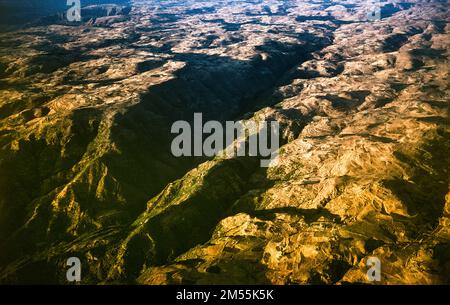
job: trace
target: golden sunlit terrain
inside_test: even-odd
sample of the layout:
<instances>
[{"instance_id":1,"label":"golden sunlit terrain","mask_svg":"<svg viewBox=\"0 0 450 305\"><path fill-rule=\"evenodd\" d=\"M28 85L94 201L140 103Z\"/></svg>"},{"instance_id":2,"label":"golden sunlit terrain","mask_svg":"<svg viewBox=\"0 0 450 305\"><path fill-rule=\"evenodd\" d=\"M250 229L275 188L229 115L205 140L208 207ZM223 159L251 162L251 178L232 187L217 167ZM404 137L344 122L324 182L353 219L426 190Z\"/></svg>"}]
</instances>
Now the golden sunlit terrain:
<instances>
[{"instance_id":1,"label":"golden sunlit terrain","mask_svg":"<svg viewBox=\"0 0 450 305\"><path fill-rule=\"evenodd\" d=\"M83 284L327 284L368 283L366 262L370 256L380 259L382 270L381 284L450 284L450 184L449 71L450 19L448 1L380 1L380 18L368 19L371 8L369 1L348 0L310 1L279 0L229 1L136 0L132 1L102 1L82 7L80 22L69 22L59 7L34 7L21 15L10 6L11 15L0 31L0 283L47 283L66 284L66 259L79 256L83 266ZM205 120L277 120L280 125L280 157L274 166L262 168L257 157L176 157L171 153L172 123L178 120L192 121L194 113L202 113Z\"/></svg>"}]
</instances>

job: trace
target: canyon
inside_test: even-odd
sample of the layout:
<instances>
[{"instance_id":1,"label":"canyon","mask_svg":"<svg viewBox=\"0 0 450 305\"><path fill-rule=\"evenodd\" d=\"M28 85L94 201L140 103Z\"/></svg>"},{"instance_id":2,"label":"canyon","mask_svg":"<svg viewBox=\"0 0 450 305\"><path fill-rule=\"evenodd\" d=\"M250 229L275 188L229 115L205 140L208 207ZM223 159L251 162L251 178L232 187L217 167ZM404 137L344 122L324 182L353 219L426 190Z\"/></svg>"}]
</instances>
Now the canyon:
<instances>
[{"instance_id":1,"label":"canyon","mask_svg":"<svg viewBox=\"0 0 450 305\"><path fill-rule=\"evenodd\" d=\"M20 7L10 7L7 12L15 12L28 21L9 22L0 32L0 283L38 283L65 284L66 259L78 256L83 264L83 284L334 284L367 283L367 258L379 257L382 268L381 284L450 284L450 232L449 25L448 2L436 0L380 1L380 19L368 20L373 8L367 1L349 0L308 1L280 0L225 1L135 0L123 1L82 2L81 22L67 22L63 8L49 1L48 7L33 6L32 14ZM202 113L204 120L227 121L234 120L277 121L280 125L279 163L264 169L256 157L176 157L171 153L172 123L181 120L193 123L194 113Z\"/></svg>"}]
</instances>

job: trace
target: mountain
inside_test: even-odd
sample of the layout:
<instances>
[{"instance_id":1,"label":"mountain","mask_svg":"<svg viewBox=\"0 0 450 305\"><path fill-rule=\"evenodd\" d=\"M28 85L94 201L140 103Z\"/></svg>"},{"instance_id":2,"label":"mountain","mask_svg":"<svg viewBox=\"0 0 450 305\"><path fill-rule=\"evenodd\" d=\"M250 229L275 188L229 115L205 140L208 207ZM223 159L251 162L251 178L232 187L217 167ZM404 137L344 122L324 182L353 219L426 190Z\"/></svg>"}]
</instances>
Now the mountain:
<instances>
[{"instance_id":1,"label":"mountain","mask_svg":"<svg viewBox=\"0 0 450 305\"><path fill-rule=\"evenodd\" d=\"M67 258L80 257L83 268L83 283L198 284L324 284L368 283L366 262L373 256L381 260L382 284L449 284L450 230L449 29L448 2L435 0L381 1L378 15L367 1L257 1L136 0L129 2L122 1L82 2L81 22L68 23L59 14L63 8L59 1L49 1L35 9L37 1L0 2L21 15L0 36L0 283L66 283ZM171 152L171 125L178 120L193 121L194 113L202 113L204 121L275 120L280 123L281 149L277 165L261 168L258 157L175 157Z\"/></svg>"},{"instance_id":2,"label":"mountain","mask_svg":"<svg viewBox=\"0 0 450 305\"><path fill-rule=\"evenodd\" d=\"M0 0L0 30L9 30L14 29L13 26L17 27L28 23L32 23L39 19L52 17L59 15L61 20L66 20L64 15L70 8L74 6L73 3L69 5L67 0ZM131 2L127 0L80 0L81 7L108 5L113 5L128 6Z\"/></svg>"}]
</instances>

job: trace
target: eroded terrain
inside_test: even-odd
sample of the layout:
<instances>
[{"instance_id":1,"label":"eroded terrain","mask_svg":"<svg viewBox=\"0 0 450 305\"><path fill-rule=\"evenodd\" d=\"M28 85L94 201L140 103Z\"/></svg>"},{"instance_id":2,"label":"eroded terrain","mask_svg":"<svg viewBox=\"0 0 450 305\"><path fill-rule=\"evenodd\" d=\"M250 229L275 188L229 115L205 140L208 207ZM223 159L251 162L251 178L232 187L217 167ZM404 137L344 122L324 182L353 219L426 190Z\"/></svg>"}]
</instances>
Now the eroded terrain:
<instances>
[{"instance_id":1,"label":"eroded terrain","mask_svg":"<svg viewBox=\"0 0 450 305\"><path fill-rule=\"evenodd\" d=\"M447 1L382 1L381 20L366 20L371 9L367 1L163 1L135 1L131 3L83 7L81 23L68 23L59 15L52 15L16 30L0 33L0 283L65 283L65 261L73 255L83 259L83 283L208 284L244 284L366 283L366 259L374 255L382 261L382 284L450 283L450 186L449 73L449 18ZM205 120L277 119L283 128L279 164L263 169L255 158L174 158L170 152L170 125L177 120L192 120L194 112L202 112Z\"/></svg>"}]
</instances>

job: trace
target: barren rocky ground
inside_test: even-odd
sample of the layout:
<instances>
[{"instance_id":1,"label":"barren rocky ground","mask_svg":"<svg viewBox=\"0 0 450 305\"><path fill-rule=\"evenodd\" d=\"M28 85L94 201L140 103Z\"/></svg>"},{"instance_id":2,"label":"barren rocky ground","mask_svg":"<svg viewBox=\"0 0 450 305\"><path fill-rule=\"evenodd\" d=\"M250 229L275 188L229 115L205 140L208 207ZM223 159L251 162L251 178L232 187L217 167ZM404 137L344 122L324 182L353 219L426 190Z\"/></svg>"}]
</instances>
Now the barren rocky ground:
<instances>
[{"instance_id":1,"label":"barren rocky ground","mask_svg":"<svg viewBox=\"0 0 450 305\"><path fill-rule=\"evenodd\" d=\"M382 261L382 284L450 284L450 198L449 57L450 32L448 2L435 0L381 1L381 20L366 20L371 5L366 1L351 0L307 1L228 1L136 0L84 5L81 23L68 23L61 13L44 13L24 26L5 27L0 34L0 283L66 283L65 264L70 255L82 258L84 283L203 284L328 284L367 283L366 258L376 256ZM261 169L257 158L176 158L170 153L171 125L175 120L192 120L194 112L202 112L205 120L274 119L282 125L282 144L278 165Z\"/></svg>"}]
</instances>

